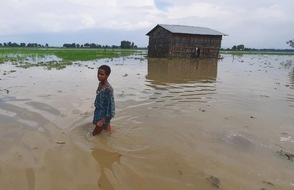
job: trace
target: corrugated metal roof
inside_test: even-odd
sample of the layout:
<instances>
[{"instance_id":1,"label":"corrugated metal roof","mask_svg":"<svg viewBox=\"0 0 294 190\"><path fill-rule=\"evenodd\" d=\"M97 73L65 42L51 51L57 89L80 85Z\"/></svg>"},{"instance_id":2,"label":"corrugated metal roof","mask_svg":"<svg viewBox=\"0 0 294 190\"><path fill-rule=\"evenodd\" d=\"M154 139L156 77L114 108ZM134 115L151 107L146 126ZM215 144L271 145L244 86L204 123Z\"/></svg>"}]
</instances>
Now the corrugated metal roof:
<instances>
[{"instance_id":1,"label":"corrugated metal roof","mask_svg":"<svg viewBox=\"0 0 294 190\"><path fill-rule=\"evenodd\" d=\"M160 24L156 26L160 26L164 28L172 33L190 34L201 35L220 35L227 36L227 34L222 33L218 31L210 29L211 28L201 27L192 26L178 25L172 25L164 24Z\"/></svg>"}]
</instances>

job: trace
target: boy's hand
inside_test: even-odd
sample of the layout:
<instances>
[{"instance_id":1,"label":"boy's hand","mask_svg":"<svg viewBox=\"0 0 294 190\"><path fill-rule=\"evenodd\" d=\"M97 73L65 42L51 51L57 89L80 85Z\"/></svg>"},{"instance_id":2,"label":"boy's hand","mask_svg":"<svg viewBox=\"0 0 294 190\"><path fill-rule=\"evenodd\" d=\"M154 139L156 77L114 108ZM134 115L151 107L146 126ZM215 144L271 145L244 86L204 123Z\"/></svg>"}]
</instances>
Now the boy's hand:
<instances>
[{"instance_id":1,"label":"boy's hand","mask_svg":"<svg viewBox=\"0 0 294 190\"><path fill-rule=\"evenodd\" d=\"M96 124L97 127L102 127L103 123L100 121L99 120Z\"/></svg>"},{"instance_id":2,"label":"boy's hand","mask_svg":"<svg viewBox=\"0 0 294 190\"><path fill-rule=\"evenodd\" d=\"M101 120L97 122L96 126L98 127L102 127L104 123L102 120Z\"/></svg>"}]
</instances>

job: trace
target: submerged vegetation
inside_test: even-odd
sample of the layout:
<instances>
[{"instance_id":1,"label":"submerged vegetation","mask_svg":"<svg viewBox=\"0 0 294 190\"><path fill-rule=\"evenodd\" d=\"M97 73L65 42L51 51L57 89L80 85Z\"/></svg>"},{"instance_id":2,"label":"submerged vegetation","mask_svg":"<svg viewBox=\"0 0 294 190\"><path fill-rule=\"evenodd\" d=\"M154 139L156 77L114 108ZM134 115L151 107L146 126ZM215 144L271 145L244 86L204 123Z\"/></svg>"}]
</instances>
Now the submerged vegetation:
<instances>
[{"instance_id":1,"label":"submerged vegetation","mask_svg":"<svg viewBox=\"0 0 294 190\"><path fill-rule=\"evenodd\" d=\"M45 67L48 69L53 69L51 68L60 69L64 68L68 65L70 65L77 61L87 61L100 59L107 58L112 58L129 55L133 54L138 53L139 50L121 49L86 49L52 48L0 48L0 64L9 62L19 67L26 68L38 66Z\"/></svg>"},{"instance_id":2,"label":"submerged vegetation","mask_svg":"<svg viewBox=\"0 0 294 190\"><path fill-rule=\"evenodd\" d=\"M16 66L19 67L23 68L38 67L44 67L48 69L49 70L51 70L53 68L58 69L56 70L63 69L67 66L70 65L74 64L72 62L66 61L48 61L46 62L39 62L35 64L33 64L26 62L24 64L20 64Z\"/></svg>"},{"instance_id":3,"label":"submerged vegetation","mask_svg":"<svg viewBox=\"0 0 294 190\"><path fill-rule=\"evenodd\" d=\"M108 58L113 58L131 55L134 54L146 54L146 50L134 49L123 49L117 48L113 49L101 48L49 48L41 47L37 48L17 47L2 47L0 50L0 64L6 63L10 63L19 67L23 68L38 67L43 67L47 69L62 69L79 61L88 61L101 59ZM221 50L220 53L223 54L242 55L246 54L277 55L294 55L294 51L263 51L253 50L249 51L245 50L236 51L228 50Z\"/></svg>"}]
</instances>

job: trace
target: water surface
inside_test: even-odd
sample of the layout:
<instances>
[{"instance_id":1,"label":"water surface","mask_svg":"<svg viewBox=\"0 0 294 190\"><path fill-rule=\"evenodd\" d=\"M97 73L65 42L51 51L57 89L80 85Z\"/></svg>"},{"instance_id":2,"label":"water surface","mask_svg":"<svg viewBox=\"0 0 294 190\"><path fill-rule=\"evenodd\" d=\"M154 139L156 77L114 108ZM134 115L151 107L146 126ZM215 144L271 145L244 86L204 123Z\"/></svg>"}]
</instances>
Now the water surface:
<instances>
[{"instance_id":1,"label":"water surface","mask_svg":"<svg viewBox=\"0 0 294 190\"><path fill-rule=\"evenodd\" d=\"M17 68L9 63L0 65L0 145L1 158L0 187L11 189L21 187L10 182L18 178L23 189L53 188L86 189L216 189L215 185L209 179L213 177L219 179L219 189L289 189L294 188L293 162L276 153L280 150L294 152L294 60L292 56L247 55L241 56L224 55L222 60L205 59L201 60L179 59L142 59L142 54L122 58L83 62L79 62L62 70L46 70L39 67L27 69ZM96 137L91 137L94 95L97 87L96 69L102 64L109 64L112 69L109 81L115 89L116 115L112 121L113 133L105 132Z\"/></svg>"}]
</instances>

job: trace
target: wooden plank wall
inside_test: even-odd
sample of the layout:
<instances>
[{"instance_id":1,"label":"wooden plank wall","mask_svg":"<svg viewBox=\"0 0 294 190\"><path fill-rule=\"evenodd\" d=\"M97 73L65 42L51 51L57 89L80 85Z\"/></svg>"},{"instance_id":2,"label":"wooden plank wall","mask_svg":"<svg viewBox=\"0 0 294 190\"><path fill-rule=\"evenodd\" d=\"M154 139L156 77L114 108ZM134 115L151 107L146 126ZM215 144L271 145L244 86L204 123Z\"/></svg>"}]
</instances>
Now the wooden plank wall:
<instances>
[{"instance_id":1,"label":"wooden plank wall","mask_svg":"<svg viewBox=\"0 0 294 190\"><path fill-rule=\"evenodd\" d=\"M166 30L160 27L159 27L152 32L149 36L148 57L161 58L197 58L195 57L204 58L218 58L221 45L222 36L199 35L179 34L173 34Z\"/></svg>"}]
</instances>

